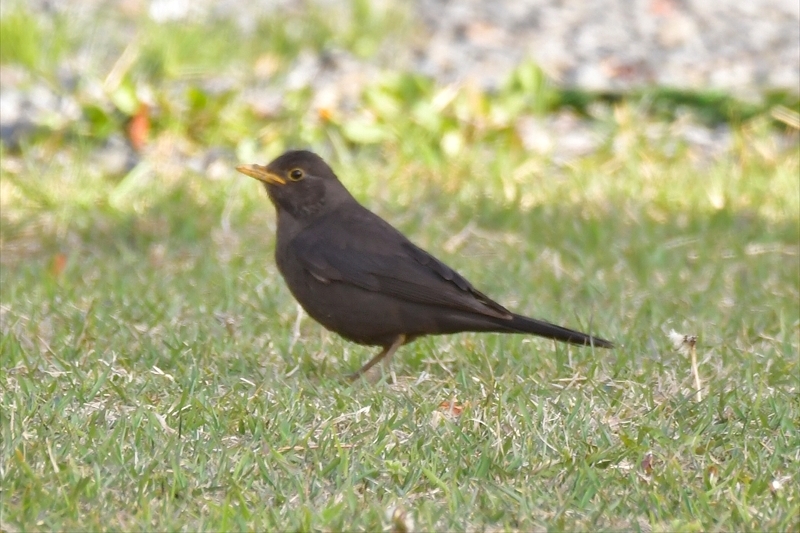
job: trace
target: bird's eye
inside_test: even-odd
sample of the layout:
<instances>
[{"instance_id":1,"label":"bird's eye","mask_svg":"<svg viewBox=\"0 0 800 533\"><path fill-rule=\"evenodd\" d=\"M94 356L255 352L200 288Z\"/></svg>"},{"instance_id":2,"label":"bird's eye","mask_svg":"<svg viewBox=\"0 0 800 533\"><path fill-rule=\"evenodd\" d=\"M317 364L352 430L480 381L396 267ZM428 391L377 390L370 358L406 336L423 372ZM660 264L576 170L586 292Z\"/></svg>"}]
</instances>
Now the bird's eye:
<instances>
[{"instance_id":1,"label":"bird's eye","mask_svg":"<svg viewBox=\"0 0 800 533\"><path fill-rule=\"evenodd\" d=\"M289 174L289 178L293 181L297 181L301 180L304 176L304 171L298 168L294 168L296 169L291 170Z\"/></svg>"}]
</instances>

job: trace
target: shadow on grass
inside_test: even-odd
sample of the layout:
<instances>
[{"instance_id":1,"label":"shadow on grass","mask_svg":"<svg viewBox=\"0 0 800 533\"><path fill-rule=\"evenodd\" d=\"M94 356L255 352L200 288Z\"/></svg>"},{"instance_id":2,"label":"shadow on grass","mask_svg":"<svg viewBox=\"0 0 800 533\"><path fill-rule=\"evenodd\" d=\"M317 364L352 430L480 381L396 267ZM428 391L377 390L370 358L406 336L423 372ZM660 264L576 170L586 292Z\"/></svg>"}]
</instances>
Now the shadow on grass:
<instances>
[{"instance_id":1,"label":"shadow on grass","mask_svg":"<svg viewBox=\"0 0 800 533\"><path fill-rule=\"evenodd\" d=\"M462 273L481 289L518 312L584 328L594 325L594 331L636 350L646 350L655 338L660 343L666 327L686 328L715 342L741 334L753 340L765 335L785 340L791 333L790 317L799 315L798 230L796 222L770 222L749 211L724 209L711 213L650 214L646 205L630 204L608 209L605 215L588 215L577 207L546 205L524 211L478 199L474 205L448 203L448 195L430 185L424 196L428 202L409 211L390 206L373 206L416 242ZM277 304L248 296L267 284L271 295L281 300L282 323L288 328L296 310L274 265L274 210L261 190L225 220L227 199L220 194L201 201L185 183L157 199L140 212L99 209L79 211L61 225L48 225L41 213L14 221L2 217L4 303L11 305L20 294L31 293L31 284L51 283L54 277L67 293L108 297L108 291L120 292L111 301L124 301L126 296L152 298L166 308L187 305L234 312L243 305L274 312ZM447 240L465 230L463 243L450 247ZM63 273L57 265L60 256L67 263ZM50 299L64 291L48 290ZM140 319L154 303L135 316ZM431 219L432 213L442 213L444 217Z\"/></svg>"},{"instance_id":2,"label":"shadow on grass","mask_svg":"<svg viewBox=\"0 0 800 533\"><path fill-rule=\"evenodd\" d=\"M476 231L517 235L521 247L536 253L537 248L548 247L576 257L592 254L610 261L615 254L632 260L648 258L660 263L659 255L681 247L681 241L707 243L735 248L755 244L783 244L788 249L797 244L800 235L797 221L766 221L754 211L725 208L710 212L651 213L648 205L627 201L625 207L609 205L604 215L588 214L576 206L540 205L524 210L508 202L498 203L488 198L476 198L473 203L452 203L451 195L432 184L427 184L422 196L426 201L414 209L365 201L367 207L377 212L417 243L426 241L432 231L445 238L472 224ZM55 253L67 253L77 244L104 254L123 249L131 253L145 253L151 245L168 243L180 247L204 248L212 242L212 235L224 226L233 234L253 244L263 243L263 249L271 249L274 238L274 210L263 191L247 192L254 197L234 212L226 213L226 197L199 199L188 182L184 181L139 211L115 209L107 205L72 209L68 215L32 210L12 218L0 211L0 234L5 252L2 262L10 267L27 260L47 259ZM437 240L428 247L434 254L448 255Z\"/></svg>"}]
</instances>

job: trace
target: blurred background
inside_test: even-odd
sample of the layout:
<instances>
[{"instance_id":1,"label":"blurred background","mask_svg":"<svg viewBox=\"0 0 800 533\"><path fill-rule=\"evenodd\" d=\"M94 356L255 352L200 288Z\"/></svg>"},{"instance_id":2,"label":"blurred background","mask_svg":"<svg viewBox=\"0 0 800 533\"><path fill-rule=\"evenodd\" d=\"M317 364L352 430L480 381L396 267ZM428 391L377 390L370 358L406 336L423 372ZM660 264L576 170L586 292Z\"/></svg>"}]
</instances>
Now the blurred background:
<instances>
[{"instance_id":1,"label":"blurred background","mask_svg":"<svg viewBox=\"0 0 800 533\"><path fill-rule=\"evenodd\" d=\"M375 145L404 134L393 112L410 102L428 99L437 88L448 88L429 107L415 110L426 131L438 137L445 152L452 152L464 141L443 124L448 107L460 88L467 87L475 93L508 94L510 102L486 113L494 128L511 127L527 149L569 158L595 149L604 139L587 133L585 119L598 104L644 94L650 110L675 116L688 108L707 120L684 128L680 136L710 153L724 150L731 137L722 122L747 119L764 110L796 131L800 68L800 5L794 0L719 1L661 0L566 2L539 0L504 1L262 0L252 2L161 0L78 1L8 0L2 4L0 131L6 172L15 173L21 152L35 144L47 160L59 144L85 147L94 169L105 174L126 174L149 152L169 150L174 165L214 175L226 173L233 153L246 157L273 155L287 146L330 144L333 133L352 145ZM181 145L166 147L165 134ZM531 120L555 110L548 121ZM37 149L26 160L37 160Z\"/></svg>"}]
</instances>

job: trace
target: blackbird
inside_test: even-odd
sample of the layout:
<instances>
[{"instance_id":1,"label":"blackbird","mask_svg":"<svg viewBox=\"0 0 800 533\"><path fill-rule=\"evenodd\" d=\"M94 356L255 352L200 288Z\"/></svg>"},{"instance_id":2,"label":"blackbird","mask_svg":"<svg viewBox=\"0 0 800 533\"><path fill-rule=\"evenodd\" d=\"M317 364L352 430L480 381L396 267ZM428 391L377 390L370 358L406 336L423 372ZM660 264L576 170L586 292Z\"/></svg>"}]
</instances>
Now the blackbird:
<instances>
[{"instance_id":1,"label":"blackbird","mask_svg":"<svg viewBox=\"0 0 800 533\"><path fill-rule=\"evenodd\" d=\"M609 341L547 322L513 313L478 290L457 272L414 244L390 224L358 203L322 158L311 151L287 151L267 165L242 165L236 167L239 172L263 182L277 213L276 264L292 294L308 314L326 328L353 342L382 347L381 351L351 377L361 376L385 358L388 362L400 346L424 335L466 332L528 333L573 344L613 348Z\"/></svg>"}]
</instances>

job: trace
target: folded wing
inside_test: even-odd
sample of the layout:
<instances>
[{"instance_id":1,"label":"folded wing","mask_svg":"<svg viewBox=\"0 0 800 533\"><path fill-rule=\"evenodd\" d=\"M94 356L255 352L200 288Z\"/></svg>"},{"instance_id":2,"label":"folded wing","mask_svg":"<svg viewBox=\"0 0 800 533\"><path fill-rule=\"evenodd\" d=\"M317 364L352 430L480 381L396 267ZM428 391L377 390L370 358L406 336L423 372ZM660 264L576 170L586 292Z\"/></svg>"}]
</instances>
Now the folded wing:
<instances>
[{"instance_id":1,"label":"folded wing","mask_svg":"<svg viewBox=\"0 0 800 533\"><path fill-rule=\"evenodd\" d=\"M326 283L336 282L349 284L407 301L450 308L510 320L514 317L509 311L476 289L464 278L445 264L412 243L399 232L376 215L364 210L356 216L337 218L337 231L327 231L324 218L314 225L314 230L301 233L289 245L306 269L317 279Z\"/></svg>"}]
</instances>

